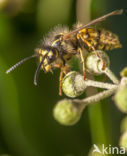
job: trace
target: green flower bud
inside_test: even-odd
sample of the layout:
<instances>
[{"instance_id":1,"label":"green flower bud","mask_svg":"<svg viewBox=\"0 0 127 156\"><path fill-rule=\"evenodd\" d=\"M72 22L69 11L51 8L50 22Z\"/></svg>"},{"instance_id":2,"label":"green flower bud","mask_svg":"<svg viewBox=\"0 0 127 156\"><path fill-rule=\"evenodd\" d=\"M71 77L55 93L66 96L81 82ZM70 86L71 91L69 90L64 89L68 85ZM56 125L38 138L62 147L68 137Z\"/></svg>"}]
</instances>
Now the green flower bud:
<instances>
[{"instance_id":1,"label":"green flower bud","mask_svg":"<svg viewBox=\"0 0 127 156\"><path fill-rule=\"evenodd\" d=\"M121 131L122 133L126 131L127 131L127 116L122 120L121 125Z\"/></svg>"},{"instance_id":2,"label":"green flower bud","mask_svg":"<svg viewBox=\"0 0 127 156\"><path fill-rule=\"evenodd\" d=\"M75 103L71 100L66 99L59 101L56 105L53 111L54 118L61 124L66 126L70 126L76 124L79 120L81 116L82 110L82 105L77 103Z\"/></svg>"},{"instance_id":3,"label":"green flower bud","mask_svg":"<svg viewBox=\"0 0 127 156\"><path fill-rule=\"evenodd\" d=\"M86 69L87 69L89 73L97 75L99 75L103 73L103 69L102 71L103 67L104 63L102 60L103 59L104 60L106 64L105 63L106 67L109 67L109 58L105 52L97 50L97 51L99 55L102 59L101 60L98 56L97 57L95 52L93 52L89 53L87 57L86 56L86 61L85 66L86 64Z\"/></svg>"},{"instance_id":4,"label":"green flower bud","mask_svg":"<svg viewBox=\"0 0 127 156\"><path fill-rule=\"evenodd\" d=\"M126 152L127 150L127 131L125 131L121 137L120 140L119 144L120 146L125 148Z\"/></svg>"},{"instance_id":5,"label":"green flower bud","mask_svg":"<svg viewBox=\"0 0 127 156\"><path fill-rule=\"evenodd\" d=\"M70 97L74 97L73 98L78 96L82 94L84 91L86 87L85 82L83 78L83 76L82 76L78 73L74 71L70 72L63 78L62 84L62 87L63 91L65 94L66 95Z\"/></svg>"},{"instance_id":6,"label":"green flower bud","mask_svg":"<svg viewBox=\"0 0 127 156\"><path fill-rule=\"evenodd\" d=\"M121 86L125 87L126 86L127 88L127 77L122 77L121 82L120 81Z\"/></svg>"},{"instance_id":7,"label":"green flower bud","mask_svg":"<svg viewBox=\"0 0 127 156\"><path fill-rule=\"evenodd\" d=\"M122 112L127 113L127 87L119 87L114 97L115 102L117 106Z\"/></svg>"},{"instance_id":8,"label":"green flower bud","mask_svg":"<svg viewBox=\"0 0 127 156\"><path fill-rule=\"evenodd\" d=\"M120 73L121 77L127 77L127 67L125 67Z\"/></svg>"}]
</instances>

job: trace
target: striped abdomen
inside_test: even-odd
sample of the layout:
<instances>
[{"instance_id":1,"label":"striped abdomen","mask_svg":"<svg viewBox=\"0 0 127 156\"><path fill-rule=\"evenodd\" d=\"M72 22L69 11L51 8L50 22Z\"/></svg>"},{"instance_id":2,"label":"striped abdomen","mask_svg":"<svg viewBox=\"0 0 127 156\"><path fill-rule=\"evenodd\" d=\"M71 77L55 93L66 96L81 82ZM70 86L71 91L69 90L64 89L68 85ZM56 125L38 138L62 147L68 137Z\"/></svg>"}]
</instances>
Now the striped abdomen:
<instances>
[{"instance_id":1,"label":"striped abdomen","mask_svg":"<svg viewBox=\"0 0 127 156\"><path fill-rule=\"evenodd\" d=\"M97 50L111 50L116 48L120 48L121 46L120 42L116 34L113 33L109 31L102 29L102 30L90 28L86 28L88 29L82 29L77 35L77 39L81 41L81 44L83 44L85 48L89 51L93 51L94 49Z\"/></svg>"}]
</instances>

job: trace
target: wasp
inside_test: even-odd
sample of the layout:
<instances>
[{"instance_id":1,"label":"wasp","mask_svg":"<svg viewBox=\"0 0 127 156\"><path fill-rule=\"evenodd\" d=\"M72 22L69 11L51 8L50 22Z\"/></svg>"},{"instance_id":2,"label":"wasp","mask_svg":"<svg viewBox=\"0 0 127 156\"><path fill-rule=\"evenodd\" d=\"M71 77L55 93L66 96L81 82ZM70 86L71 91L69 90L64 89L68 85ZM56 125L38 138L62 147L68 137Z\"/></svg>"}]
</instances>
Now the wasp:
<instances>
[{"instance_id":1,"label":"wasp","mask_svg":"<svg viewBox=\"0 0 127 156\"><path fill-rule=\"evenodd\" d=\"M56 28L47 35L43 40L40 46L36 49L34 54L31 56L25 58L16 64L6 71L6 73L10 73L12 71L20 65L29 60L37 57L39 61L39 63L34 76L34 84L37 85L37 81L39 73L41 69L45 72L52 72L53 69L58 68L60 69L59 84L59 95L63 94L62 93L62 82L63 76L67 74L70 71L69 62L72 58L78 55L79 55L81 59L84 76L84 80L86 77L85 60L83 52L84 49L88 51L89 52L94 51L99 58L102 59L98 54L97 50L111 50L117 48L121 48L121 44L117 35L107 30L103 29L97 29L91 26L95 25L103 21L108 17L115 15L121 15L123 12L122 8L121 10L116 10L98 18L93 20L87 24L83 25L77 25L76 28L71 31L68 28L64 27L58 27ZM104 65L103 70L105 69L105 62L102 60Z\"/></svg>"}]
</instances>

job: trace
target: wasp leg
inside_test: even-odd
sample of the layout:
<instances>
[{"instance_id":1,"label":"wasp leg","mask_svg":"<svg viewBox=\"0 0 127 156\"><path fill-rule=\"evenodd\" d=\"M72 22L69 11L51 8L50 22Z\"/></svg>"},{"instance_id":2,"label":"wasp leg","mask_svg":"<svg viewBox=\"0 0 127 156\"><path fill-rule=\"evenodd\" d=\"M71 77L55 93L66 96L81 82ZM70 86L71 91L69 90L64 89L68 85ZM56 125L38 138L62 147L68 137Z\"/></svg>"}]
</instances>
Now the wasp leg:
<instances>
[{"instance_id":1,"label":"wasp leg","mask_svg":"<svg viewBox=\"0 0 127 156\"><path fill-rule=\"evenodd\" d=\"M101 58L101 57L97 51L95 49L94 51L95 53L98 58L102 60L103 63L102 70L105 70L106 66L106 64L103 58Z\"/></svg>"},{"instance_id":2,"label":"wasp leg","mask_svg":"<svg viewBox=\"0 0 127 156\"><path fill-rule=\"evenodd\" d=\"M86 75L85 62L82 49L80 48L78 48L78 51L80 54L81 59L82 63L84 76L84 81L86 79Z\"/></svg>"},{"instance_id":3,"label":"wasp leg","mask_svg":"<svg viewBox=\"0 0 127 156\"><path fill-rule=\"evenodd\" d=\"M61 63L59 64L55 64L54 67L56 68L60 68L61 69L59 79L59 95L62 96L62 83L64 71L63 70L62 64Z\"/></svg>"},{"instance_id":4,"label":"wasp leg","mask_svg":"<svg viewBox=\"0 0 127 156\"><path fill-rule=\"evenodd\" d=\"M83 40L88 46L89 47L93 50L98 58L102 60L103 63L102 70L105 70L106 66L106 63L105 62L101 57L97 51L87 40Z\"/></svg>"},{"instance_id":5,"label":"wasp leg","mask_svg":"<svg viewBox=\"0 0 127 156\"><path fill-rule=\"evenodd\" d=\"M63 76L67 74L67 73L71 71L70 70L69 66L65 65L67 66L62 66L61 69L59 79L59 94L61 97L62 93L62 84Z\"/></svg>"},{"instance_id":6,"label":"wasp leg","mask_svg":"<svg viewBox=\"0 0 127 156\"><path fill-rule=\"evenodd\" d=\"M59 79L59 95L62 96L62 83L63 77L64 71L63 73L63 68L61 66L61 69Z\"/></svg>"},{"instance_id":7,"label":"wasp leg","mask_svg":"<svg viewBox=\"0 0 127 156\"><path fill-rule=\"evenodd\" d=\"M59 64L55 64L54 67L59 68L60 68L61 72L60 70L59 83L59 94L61 97L62 93L62 84L63 76L67 74L69 71L70 73L70 69L68 65L62 65L61 63Z\"/></svg>"}]
</instances>

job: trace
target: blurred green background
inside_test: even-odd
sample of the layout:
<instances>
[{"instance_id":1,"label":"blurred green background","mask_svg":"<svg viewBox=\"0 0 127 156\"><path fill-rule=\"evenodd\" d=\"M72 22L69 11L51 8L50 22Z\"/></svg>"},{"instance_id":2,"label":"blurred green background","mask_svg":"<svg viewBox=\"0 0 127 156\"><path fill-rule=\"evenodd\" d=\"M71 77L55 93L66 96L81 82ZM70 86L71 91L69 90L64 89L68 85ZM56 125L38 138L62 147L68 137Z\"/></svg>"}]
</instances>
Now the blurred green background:
<instances>
[{"instance_id":1,"label":"blurred green background","mask_svg":"<svg viewBox=\"0 0 127 156\"><path fill-rule=\"evenodd\" d=\"M123 8L123 10L127 8L127 0L73 0L0 0L0 154L7 153L13 156L86 156L94 143L104 144L110 144L117 147L120 135L120 121L124 116L115 106L111 100L111 98L101 102L94 106L91 106L85 110L81 119L77 124L71 127L66 127L61 125L54 120L52 113L53 108L57 101L63 98L58 96L58 88L59 70L55 70L53 75L50 73L46 73L40 72L38 87L34 86L33 81L34 74L37 67L36 60L32 60L24 64L9 75L6 75L5 72L10 66L22 59L33 54L35 49L39 44L44 35L57 24L64 24L71 28L74 23L78 20L85 23L89 20L105 14L114 10ZM111 68L119 78L119 71L127 65L127 15L123 15L121 16L112 17L102 24L106 27L106 28L118 34L123 47L122 49L117 49L111 52L108 52L111 60Z\"/></svg>"}]
</instances>

